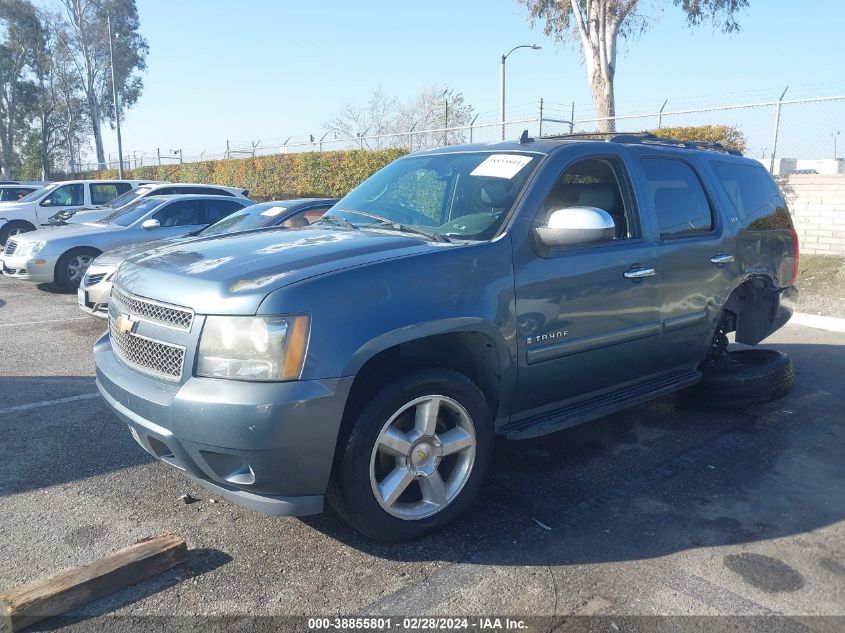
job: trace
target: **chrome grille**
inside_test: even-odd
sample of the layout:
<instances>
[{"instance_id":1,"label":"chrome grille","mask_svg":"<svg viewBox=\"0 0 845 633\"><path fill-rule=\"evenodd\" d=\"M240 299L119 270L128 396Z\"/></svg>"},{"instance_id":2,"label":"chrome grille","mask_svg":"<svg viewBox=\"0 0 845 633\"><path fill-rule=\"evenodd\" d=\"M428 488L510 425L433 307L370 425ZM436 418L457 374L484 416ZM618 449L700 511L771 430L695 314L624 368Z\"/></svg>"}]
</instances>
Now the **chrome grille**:
<instances>
[{"instance_id":1,"label":"chrome grille","mask_svg":"<svg viewBox=\"0 0 845 633\"><path fill-rule=\"evenodd\" d=\"M103 280L107 273L102 273L90 275L86 272L86 273L83 279L82 286L87 287L93 286Z\"/></svg>"},{"instance_id":2,"label":"chrome grille","mask_svg":"<svg viewBox=\"0 0 845 633\"><path fill-rule=\"evenodd\" d=\"M5 250L5 255L8 256L12 255L16 251L18 244L16 241L10 239L7 242Z\"/></svg>"},{"instance_id":3,"label":"chrome grille","mask_svg":"<svg viewBox=\"0 0 845 633\"><path fill-rule=\"evenodd\" d=\"M185 354L185 348L180 346L153 340L130 332L121 332L116 326L113 314L110 310L109 319L110 338L113 351L124 363L141 371L169 380L181 380Z\"/></svg>"},{"instance_id":4,"label":"chrome grille","mask_svg":"<svg viewBox=\"0 0 845 633\"><path fill-rule=\"evenodd\" d=\"M182 331L190 331L194 316L193 311L189 309L162 303L135 296L125 292L113 285L111 290L110 301L120 312L126 313L138 319L151 322Z\"/></svg>"}]
</instances>

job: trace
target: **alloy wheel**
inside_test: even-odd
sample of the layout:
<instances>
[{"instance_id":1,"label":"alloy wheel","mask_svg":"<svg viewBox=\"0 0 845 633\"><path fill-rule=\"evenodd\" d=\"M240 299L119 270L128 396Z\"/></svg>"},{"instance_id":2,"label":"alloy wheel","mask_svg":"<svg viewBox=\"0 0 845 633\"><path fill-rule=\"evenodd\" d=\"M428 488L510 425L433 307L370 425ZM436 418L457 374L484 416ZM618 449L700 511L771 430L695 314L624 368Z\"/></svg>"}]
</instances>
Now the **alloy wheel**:
<instances>
[{"instance_id":1,"label":"alloy wheel","mask_svg":"<svg viewBox=\"0 0 845 633\"><path fill-rule=\"evenodd\" d=\"M428 395L410 401L393 414L381 429L372 452L370 463L370 482L373 493L380 506L390 515L405 520L418 520L437 514L453 502L458 496L470 477L475 459L476 437L474 424L466 409L454 399L441 395Z\"/></svg>"},{"instance_id":2,"label":"alloy wheel","mask_svg":"<svg viewBox=\"0 0 845 633\"><path fill-rule=\"evenodd\" d=\"M67 275L69 280L73 283L78 286L81 282L84 275L94 258L94 257L86 255L76 255L69 260L67 266Z\"/></svg>"}]
</instances>

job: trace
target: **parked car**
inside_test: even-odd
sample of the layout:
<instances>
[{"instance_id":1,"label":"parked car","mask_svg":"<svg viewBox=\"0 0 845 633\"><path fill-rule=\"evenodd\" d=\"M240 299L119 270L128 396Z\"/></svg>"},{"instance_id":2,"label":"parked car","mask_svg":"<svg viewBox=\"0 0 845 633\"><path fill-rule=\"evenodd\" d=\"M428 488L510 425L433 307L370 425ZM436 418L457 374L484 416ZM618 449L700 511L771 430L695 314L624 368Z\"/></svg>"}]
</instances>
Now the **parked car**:
<instances>
[{"instance_id":1,"label":"parked car","mask_svg":"<svg viewBox=\"0 0 845 633\"><path fill-rule=\"evenodd\" d=\"M140 186L119 196L103 207L95 208L86 207L65 209L55 214L49 218L49 223L54 226L59 226L69 223L80 223L97 221L126 205L140 198L155 195L172 195L187 194L232 196L244 198L248 198L248 189L191 183L151 182Z\"/></svg>"},{"instance_id":2,"label":"parked car","mask_svg":"<svg viewBox=\"0 0 845 633\"><path fill-rule=\"evenodd\" d=\"M245 231L278 227L288 228L308 226L322 216L338 200L327 198L307 198L275 201L248 206L203 229L182 237L127 245L104 253L91 262L78 290L78 305L83 311L96 317L107 318L112 277L123 260L146 251L158 250L181 243L184 239L196 239Z\"/></svg>"},{"instance_id":3,"label":"parked car","mask_svg":"<svg viewBox=\"0 0 845 633\"><path fill-rule=\"evenodd\" d=\"M798 244L787 207L771 176L759 163L715 144L662 140L647 134L530 139L525 133L520 141L450 147L408 155L385 167L345 196L314 226L280 232L259 232L199 240L124 261L113 281L108 331L94 346L98 386L105 400L145 450L228 500L273 515L303 515L322 511L325 496L342 517L368 537L391 541L413 538L444 525L470 507L490 462L494 436L525 438L543 435L679 390L708 404L736 406L778 398L792 388L795 374L787 355L771 350L727 348L727 332L735 331L738 343L756 345L790 319L797 294ZM523 315L537 312L542 303L542 323L522 332Z\"/></svg>"},{"instance_id":4,"label":"parked car","mask_svg":"<svg viewBox=\"0 0 845 633\"><path fill-rule=\"evenodd\" d=\"M90 263L103 252L128 244L180 236L205 227L252 203L246 198L195 195L149 196L123 207L96 223L76 224L40 230L24 235L17 235L8 241L3 256L2 268L4 275L18 279L42 283L55 283L68 288L78 287Z\"/></svg>"},{"instance_id":5,"label":"parked car","mask_svg":"<svg viewBox=\"0 0 845 633\"><path fill-rule=\"evenodd\" d=\"M14 202L41 188L44 185L29 185L18 183L8 183L0 185L0 202Z\"/></svg>"},{"instance_id":6,"label":"parked car","mask_svg":"<svg viewBox=\"0 0 845 633\"><path fill-rule=\"evenodd\" d=\"M32 192L16 201L0 202L0 245L6 244L10 236L17 235L48 225L48 217L57 211L70 208L95 207L105 205L119 195L137 187L147 181L129 180L78 180L53 183Z\"/></svg>"}]
</instances>

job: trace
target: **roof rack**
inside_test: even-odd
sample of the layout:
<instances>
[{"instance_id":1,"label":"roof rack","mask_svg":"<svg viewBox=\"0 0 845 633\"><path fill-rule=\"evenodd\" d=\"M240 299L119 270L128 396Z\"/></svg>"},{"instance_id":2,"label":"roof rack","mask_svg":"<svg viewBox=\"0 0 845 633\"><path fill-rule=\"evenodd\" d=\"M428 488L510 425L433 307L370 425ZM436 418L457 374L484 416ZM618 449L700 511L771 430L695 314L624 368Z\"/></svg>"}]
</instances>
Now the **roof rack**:
<instances>
[{"instance_id":1,"label":"roof rack","mask_svg":"<svg viewBox=\"0 0 845 633\"><path fill-rule=\"evenodd\" d=\"M594 133L577 133L546 136L540 137L546 139L603 140L610 142L629 144L661 145L701 150L713 151L742 156L741 151L726 147L722 143L706 141L687 141L657 136L649 132L620 133L614 132L596 132Z\"/></svg>"}]
</instances>

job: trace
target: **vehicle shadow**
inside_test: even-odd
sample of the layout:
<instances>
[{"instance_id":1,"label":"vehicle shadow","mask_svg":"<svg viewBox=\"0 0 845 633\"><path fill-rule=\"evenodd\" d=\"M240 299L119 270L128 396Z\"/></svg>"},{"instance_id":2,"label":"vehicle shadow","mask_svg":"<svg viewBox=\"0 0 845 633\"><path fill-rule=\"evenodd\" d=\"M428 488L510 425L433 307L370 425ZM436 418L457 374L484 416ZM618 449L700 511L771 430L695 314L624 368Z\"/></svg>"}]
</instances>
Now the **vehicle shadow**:
<instances>
[{"instance_id":1,"label":"vehicle shadow","mask_svg":"<svg viewBox=\"0 0 845 633\"><path fill-rule=\"evenodd\" d=\"M304 519L314 528L375 556L404 561L435 559L476 564L532 566L591 563L656 557L687 549L766 540L810 531L845 519L845 459L845 426L841 415L845 397L837 382L845 369L842 347L827 345L779 345L794 358L799 380L795 391L780 401L739 411L699 409L684 405L673 396L531 441L499 442L481 497L463 517L445 529L412 543L384 545L370 541L351 531L332 513ZM515 546L518 537L536 539L538 547Z\"/></svg>"},{"instance_id":2,"label":"vehicle shadow","mask_svg":"<svg viewBox=\"0 0 845 633\"><path fill-rule=\"evenodd\" d=\"M0 496L8 495L83 479L153 461L151 457L136 444L124 426L120 424L98 394L93 378L89 376L75 376L23 377L7 376L0 379L0 426ZM55 402L46 406L33 406L43 402ZM15 397L2 398L8 394Z\"/></svg>"},{"instance_id":3,"label":"vehicle shadow","mask_svg":"<svg viewBox=\"0 0 845 633\"><path fill-rule=\"evenodd\" d=\"M373 556L399 561L443 561L498 565L543 565L617 561L660 556L685 549L764 540L811 531L845 519L845 459L845 425L841 414L845 401L839 382L845 370L842 346L814 344L778 345L792 356L799 374L795 392L776 402L742 411L695 409L669 397L541 438L521 442L499 440L482 494L467 513L445 529L408 544L375 544L352 530L332 511L302 520L321 533ZM0 414L0 496L78 480L152 461L98 397L77 402ZM0 393L23 389L60 398L69 393L62 381L77 380L72 395L94 390L91 377L55 378L0 377ZM287 519L257 515L242 538L260 538L269 524L285 531ZM541 539L542 547L518 547L526 538Z\"/></svg>"},{"instance_id":4,"label":"vehicle shadow","mask_svg":"<svg viewBox=\"0 0 845 633\"><path fill-rule=\"evenodd\" d=\"M50 283L38 283L36 285L37 289L41 291L49 294L53 294L68 295L76 293L76 289L70 289L64 286L59 285Z\"/></svg>"}]
</instances>

